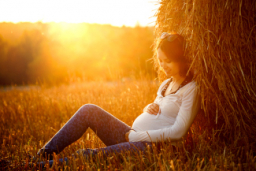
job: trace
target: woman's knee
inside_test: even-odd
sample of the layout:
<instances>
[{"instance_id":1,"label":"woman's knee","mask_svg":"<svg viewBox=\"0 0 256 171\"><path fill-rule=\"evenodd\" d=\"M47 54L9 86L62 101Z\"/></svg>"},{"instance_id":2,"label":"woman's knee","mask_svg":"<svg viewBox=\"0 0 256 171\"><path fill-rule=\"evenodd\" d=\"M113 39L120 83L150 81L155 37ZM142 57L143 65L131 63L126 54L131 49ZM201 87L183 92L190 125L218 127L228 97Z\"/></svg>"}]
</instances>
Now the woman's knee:
<instances>
[{"instance_id":1,"label":"woman's knee","mask_svg":"<svg viewBox=\"0 0 256 171\"><path fill-rule=\"evenodd\" d=\"M99 109L101 108L96 105L92 104L85 104L79 109L83 112L88 111L94 111Z\"/></svg>"}]
</instances>

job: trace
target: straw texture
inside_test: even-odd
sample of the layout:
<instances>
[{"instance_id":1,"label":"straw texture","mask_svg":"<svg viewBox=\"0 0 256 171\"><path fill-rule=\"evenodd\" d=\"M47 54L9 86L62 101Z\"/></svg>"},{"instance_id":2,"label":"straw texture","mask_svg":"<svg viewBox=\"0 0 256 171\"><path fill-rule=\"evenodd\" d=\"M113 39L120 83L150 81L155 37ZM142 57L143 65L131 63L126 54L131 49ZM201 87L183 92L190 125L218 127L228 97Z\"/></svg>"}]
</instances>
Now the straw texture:
<instances>
[{"instance_id":1,"label":"straw texture","mask_svg":"<svg viewBox=\"0 0 256 171\"><path fill-rule=\"evenodd\" d=\"M186 41L185 53L187 58L191 61L191 68L195 73L195 79L200 88L202 113L197 117L197 125L192 125L205 129L208 133L212 133L212 129L217 130L221 133L222 138L227 142L233 142L237 143L242 142L242 144L255 141L256 133L256 36L256 2L253 0L239 0L235 1L229 0L161 0L159 9L156 13L157 20L156 25L156 37L159 37L162 32L176 32L185 37ZM158 39L156 38L154 44L157 48ZM154 63L158 66L156 58ZM162 71L159 71L160 76Z\"/></svg>"}]
</instances>

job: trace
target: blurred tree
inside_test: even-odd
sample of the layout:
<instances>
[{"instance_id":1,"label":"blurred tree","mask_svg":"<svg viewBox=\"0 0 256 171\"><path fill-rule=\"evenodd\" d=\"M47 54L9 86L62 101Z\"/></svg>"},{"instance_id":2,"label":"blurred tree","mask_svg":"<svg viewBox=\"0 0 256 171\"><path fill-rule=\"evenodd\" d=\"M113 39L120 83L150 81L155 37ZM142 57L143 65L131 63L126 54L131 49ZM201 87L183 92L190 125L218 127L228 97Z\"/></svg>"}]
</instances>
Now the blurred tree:
<instances>
[{"instance_id":1,"label":"blurred tree","mask_svg":"<svg viewBox=\"0 0 256 171\"><path fill-rule=\"evenodd\" d=\"M11 23L0 23L0 33L6 37L0 37L0 62L1 60L0 76L2 85L11 84L33 83L40 81L54 84L78 78L85 80L115 80L124 77L129 77L140 78L148 75L154 77L154 73L152 63L146 61L151 58L153 54L151 48L153 41L153 27L142 27L139 25L133 28L124 26L120 28L109 25L90 24L84 23L79 24L57 23L19 23L15 25Z\"/></svg>"},{"instance_id":2,"label":"blurred tree","mask_svg":"<svg viewBox=\"0 0 256 171\"><path fill-rule=\"evenodd\" d=\"M7 62L6 56L8 44L5 42L1 35L0 36L0 84L3 84L1 85L5 84L6 74L6 66L5 68L6 64L6 60Z\"/></svg>"}]
</instances>

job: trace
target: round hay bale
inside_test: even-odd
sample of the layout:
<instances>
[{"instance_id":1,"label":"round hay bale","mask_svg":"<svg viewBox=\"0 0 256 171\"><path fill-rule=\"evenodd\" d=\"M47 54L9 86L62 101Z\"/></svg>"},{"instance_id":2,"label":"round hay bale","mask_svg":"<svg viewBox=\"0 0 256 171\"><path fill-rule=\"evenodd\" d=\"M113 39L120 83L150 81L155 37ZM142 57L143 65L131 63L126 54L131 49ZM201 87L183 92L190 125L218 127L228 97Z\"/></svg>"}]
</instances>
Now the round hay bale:
<instances>
[{"instance_id":1,"label":"round hay bale","mask_svg":"<svg viewBox=\"0 0 256 171\"><path fill-rule=\"evenodd\" d=\"M175 32L182 35L186 40L185 55L191 62L191 68L195 73L195 79L200 89L202 110L199 114L193 125L194 132L207 132L209 137L213 134L218 134L222 141L230 144L248 146L254 144L256 136L256 45L256 4L254 0L243 0L232 1L226 0L222 1L214 0L161 0L159 8L155 15L157 17L155 34L156 36L154 47L157 48L158 38L162 32ZM156 58L154 64L158 65ZM158 75L162 75L160 69Z\"/></svg>"}]
</instances>

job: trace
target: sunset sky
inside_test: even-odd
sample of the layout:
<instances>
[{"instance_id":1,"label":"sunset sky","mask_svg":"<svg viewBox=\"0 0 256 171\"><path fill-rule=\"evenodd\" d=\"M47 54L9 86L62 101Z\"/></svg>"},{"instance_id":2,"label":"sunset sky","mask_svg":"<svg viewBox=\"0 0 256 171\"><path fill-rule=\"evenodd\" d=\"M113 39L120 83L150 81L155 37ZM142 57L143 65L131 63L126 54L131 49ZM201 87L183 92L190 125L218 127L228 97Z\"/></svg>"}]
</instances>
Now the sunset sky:
<instances>
[{"instance_id":1,"label":"sunset sky","mask_svg":"<svg viewBox=\"0 0 256 171\"><path fill-rule=\"evenodd\" d=\"M116 26L120 26L124 25L129 26L134 26L138 22L143 26L150 26L154 25L155 17L152 17L155 13L159 5L159 0L21 0L0 0L0 22L22 22L26 21L31 22L35 22L39 21L44 22L62 22L77 23L84 22L91 23L110 24Z\"/></svg>"}]
</instances>

